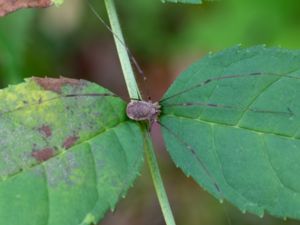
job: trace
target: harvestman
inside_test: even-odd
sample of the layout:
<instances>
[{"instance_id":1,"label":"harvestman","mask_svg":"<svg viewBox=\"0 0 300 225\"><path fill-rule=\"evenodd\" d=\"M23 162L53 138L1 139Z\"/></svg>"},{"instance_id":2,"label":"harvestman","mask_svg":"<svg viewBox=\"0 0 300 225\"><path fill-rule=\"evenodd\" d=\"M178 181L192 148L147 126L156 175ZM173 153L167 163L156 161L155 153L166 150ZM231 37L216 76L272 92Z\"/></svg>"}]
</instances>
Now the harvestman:
<instances>
[{"instance_id":1,"label":"harvestman","mask_svg":"<svg viewBox=\"0 0 300 225\"><path fill-rule=\"evenodd\" d=\"M175 137L185 148L191 152L199 164L205 172L218 192L223 196L224 196L217 182L202 160L197 154L195 149L189 144L168 127L160 122L159 117L163 110L161 107L160 103L167 101L181 95L185 93L193 90L210 84L210 83L227 79L237 79L247 77L253 77L266 76L294 78L298 79L300 78L284 74L269 73L255 72L242 75L235 74L231 75L226 75L218 77L214 77L207 79L188 88L178 92L172 95L162 99L158 102L153 102L150 100L146 101L142 99L133 99L127 104L126 113L129 118L135 121L149 121L149 132L153 124L153 123L157 123L164 129L165 129ZM139 74L141 74L145 82L146 76L128 47L113 31L111 28L97 12L91 4L92 3L88 2L90 8L95 15L100 21L112 34L123 46L126 50L132 63ZM164 104L164 108L169 107L187 107L196 106L212 108L216 108L231 109L240 110L241 108L235 106L220 104L204 102L186 102L182 103ZM268 110L253 109L249 108L248 111L260 113L268 113L281 115L286 116L292 116L294 115L290 108L287 108L286 111L279 112Z\"/></svg>"}]
</instances>

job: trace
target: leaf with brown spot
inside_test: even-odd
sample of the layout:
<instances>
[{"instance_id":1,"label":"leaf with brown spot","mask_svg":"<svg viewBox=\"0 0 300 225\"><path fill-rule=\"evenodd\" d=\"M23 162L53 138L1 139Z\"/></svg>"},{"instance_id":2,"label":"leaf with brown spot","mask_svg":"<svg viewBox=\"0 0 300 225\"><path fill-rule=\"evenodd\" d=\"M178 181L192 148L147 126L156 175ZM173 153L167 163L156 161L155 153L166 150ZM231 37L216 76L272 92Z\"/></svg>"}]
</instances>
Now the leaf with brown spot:
<instances>
[{"instance_id":1,"label":"leaf with brown spot","mask_svg":"<svg viewBox=\"0 0 300 225\"><path fill-rule=\"evenodd\" d=\"M86 81L62 77L60 79L54 78L46 78L34 77L33 80L44 89L47 90L59 93L61 93L62 89L62 87L70 85L69 86L76 88L80 88L82 86L86 85Z\"/></svg>"},{"instance_id":2,"label":"leaf with brown spot","mask_svg":"<svg viewBox=\"0 0 300 225\"><path fill-rule=\"evenodd\" d=\"M0 91L0 218L0 224L19 225L21 220L23 225L32 225L49 224L49 225L98 223L108 209L114 208L120 196L124 196L127 190L132 184L138 173L142 163L143 153L143 137L139 126L135 123L128 120L125 114L126 103L107 90L91 82L66 78L55 79L51 78L32 78L21 84ZM32 211L32 205L38 206ZM47 212L51 207L51 213Z\"/></svg>"},{"instance_id":3,"label":"leaf with brown spot","mask_svg":"<svg viewBox=\"0 0 300 225\"><path fill-rule=\"evenodd\" d=\"M79 138L80 137L74 136L70 136L66 138L63 144L63 147L66 149L68 149L74 145L75 143Z\"/></svg>"},{"instance_id":4,"label":"leaf with brown spot","mask_svg":"<svg viewBox=\"0 0 300 225\"><path fill-rule=\"evenodd\" d=\"M42 126L38 128L38 129L42 136L46 137L47 138L51 137L52 133L52 132L51 128L47 125L43 124Z\"/></svg>"},{"instance_id":5,"label":"leaf with brown spot","mask_svg":"<svg viewBox=\"0 0 300 225\"><path fill-rule=\"evenodd\" d=\"M41 162L46 161L52 157L53 157L55 152L53 148L44 148L44 149L36 151L34 151L32 152L32 156L39 162Z\"/></svg>"}]
</instances>

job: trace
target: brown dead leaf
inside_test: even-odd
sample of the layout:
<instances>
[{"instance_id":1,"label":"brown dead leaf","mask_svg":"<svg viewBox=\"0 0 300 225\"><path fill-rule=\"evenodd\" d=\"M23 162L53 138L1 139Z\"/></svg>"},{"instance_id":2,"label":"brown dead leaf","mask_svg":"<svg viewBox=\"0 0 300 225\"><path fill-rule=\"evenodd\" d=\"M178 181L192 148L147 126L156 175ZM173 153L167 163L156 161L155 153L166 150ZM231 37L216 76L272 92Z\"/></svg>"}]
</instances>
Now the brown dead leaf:
<instances>
[{"instance_id":1,"label":"brown dead leaf","mask_svg":"<svg viewBox=\"0 0 300 225\"><path fill-rule=\"evenodd\" d=\"M7 14L15 11L22 8L39 8L48 7L52 5L52 1L50 0L0 0L0 16L4 16Z\"/></svg>"}]
</instances>

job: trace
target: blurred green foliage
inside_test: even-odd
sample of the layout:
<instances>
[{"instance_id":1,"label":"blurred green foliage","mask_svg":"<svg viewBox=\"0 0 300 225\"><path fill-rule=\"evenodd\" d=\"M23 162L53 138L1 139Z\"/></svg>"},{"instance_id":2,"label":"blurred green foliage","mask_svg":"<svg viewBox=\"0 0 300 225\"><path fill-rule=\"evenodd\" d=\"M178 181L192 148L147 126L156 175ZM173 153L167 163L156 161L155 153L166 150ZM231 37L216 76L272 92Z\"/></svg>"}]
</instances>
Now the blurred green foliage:
<instances>
[{"instance_id":1,"label":"blurred green foliage","mask_svg":"<svg viewBox=\"0 0 300 225\"><path fill-rule=\"evenodd\" d=\"M16 83L21 81L20 76L22 72L22 65L24 61L24 55L28 41L30 25L31 25L34 14L34 12L30 10L26 11L22 11L17 15L10 15L6 17L0 19L0 75L2 82L7 83Z\"/></svg>"},{"instance_id":2,"label":"blurred green foliage","mask_svg":"<svg viewBox=\"0 0 300 225\"><path fill-rule=\"evenodd\" d=\"M291 0L280 1L268 0L232 0L209 2L199 5L171 4L163 4L158 0L131 0L125 1L117 0L117 6L119 10L124 32L130 47L144 62L167 61L168 58L176 56L185 57L189 55L202 54L211 50L215 51L241 43L247 46L262 44L270 46L281 46L287 48L299 48L300 24L300 2ZM67 73L74 71L71 64L67 60L74 55L82 43L86 43L95 37L100 38L108 38L109 34L91 12L84 0L66 0L62 7L43 10L20 10L0 20L0 80L3 85L19 81L19 77L39 74L43 75ZM101 14L105 15L104 7L101 1L93 1L94 6Z\"/></svg>"}]
</instances>

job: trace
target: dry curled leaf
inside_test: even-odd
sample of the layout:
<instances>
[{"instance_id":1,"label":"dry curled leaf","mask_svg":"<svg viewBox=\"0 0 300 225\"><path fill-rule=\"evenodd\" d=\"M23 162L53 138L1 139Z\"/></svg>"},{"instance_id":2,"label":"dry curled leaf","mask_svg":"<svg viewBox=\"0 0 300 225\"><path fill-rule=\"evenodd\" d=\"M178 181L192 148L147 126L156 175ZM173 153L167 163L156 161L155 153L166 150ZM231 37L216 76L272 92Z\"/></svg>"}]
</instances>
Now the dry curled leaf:
<instances>
[{"instance_id":1,"label":"dry curled leaf","mask_svg":"<svg viewBox=\"0 0 300 225\"><path fill-rule=\"evenodd\" d=\"M10 13L22 8L37 8L48 7L52 5L54 3L50 0L0 0L0 16L4 16L9 13Z\"/></svg>"}]
</instances>

